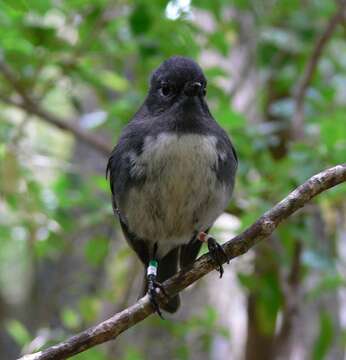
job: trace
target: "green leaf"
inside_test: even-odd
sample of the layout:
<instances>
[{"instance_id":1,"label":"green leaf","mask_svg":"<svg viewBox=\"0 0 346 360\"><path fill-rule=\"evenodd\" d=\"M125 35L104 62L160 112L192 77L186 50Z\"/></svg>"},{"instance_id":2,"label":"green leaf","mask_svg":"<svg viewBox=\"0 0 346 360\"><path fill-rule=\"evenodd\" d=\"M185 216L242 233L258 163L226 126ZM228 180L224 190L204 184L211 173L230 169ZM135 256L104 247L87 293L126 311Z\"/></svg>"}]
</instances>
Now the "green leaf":
<instances>
[{"instance_id":1,"label":"green leaf","mask_svg":"<svg viewBox=\"0 0 346 360\"><path fill-rule=\"evenodd\" d=\"M222 55L227 56L230 46L230 42L227 38L226 34L222 31L218 32L215 32L211 34L209 38L210 46L211 46L217 49Z\"/></svg>"},{"instance_id":2,"label":"green leaf","mask_svg":"<svg viewBox=\"0 0 346 360\"><path fill-rule=\"evenodd\" d=\"M85 248L85 255L90 264L96 266L100 264L104 259L108 253L109 246L109 242L108 239L104 238L94 238L90 240L89 240Z\"/></svg>"},{"instance_id":3,"label":"green leaf","mask_svg":"<svg viewBox=\"0 0 346 360\"><path fill-rule=\"evenodd\" d=\"M38 46L53 49L56 51L62 44L61 40L56 37L56 29L49 27L43 26L36 24L27 24L23 29L23 36L32 44L36 47Z\"/></svg>"},{"instance_id":4,"label":"green leaf","mask_svg":"<svg viewBox=\"0 0 346 360\"><path fill-rule=\"evenodd\" d=\"M27 4L31 11L32 10L33 10L41 14L43 14L52 8L51 1L52 0L26 0Z\"/></svg>"},{"instance_id":5,"label":"green leaf","mask_svg":"<svg viewBox=\"0 0 346 360\"><path fill-rule=\"evenodd\" d=\"M148 9L148 4L142 3L143 4L138 4L134 9L129 19L130 25L132 32L136 35L140 35L145 33L149 30L151 26L153 21L150 13Z\"/></svg>"},{"instance_id":6,"label":"green leaf","mask_svg":"<svg viewBox=\"0 0 346 360\"><path fill-rule=\"evenodd\" d=\"M328 157L335 163L343 163L345 159L346 147L346 139L345 114L345 110L341 110L337 111L331 112L324 117L318 119L320 123L321 139L321 146L327 150Z\"/></svg>"},{"instance_id":7,"label":"green leaf","mask_svg":"<svg viewBox=\"0 0 346 360\"><path fill-rule=\"evenodd\" d=\"M97 75L98 77L104 85L114 90L119 92L123 92L127 90L129 86L127 79L113 72L105 70L99 70Z\"/></svg>"},{"instance_id":8,"label":"green leaf","mask_svg":"<svg viewBox=\"0 0 346 360\"><path fill-rule=\"evenodd\" d=\"M240 273L238 273L238 279L242 286L243 286L249 290L253 290L251 291L257 290L259 285L257 281L256 282L256 277L250 274Z\"/></svg>"},{"instance_id":9,"label":"green leaf","mask_svg":"<svg viewBox=\"0 0 346 360\"><path fill-rule=\"evenodd\" d=\"M333 337L334 333L332 320L329 314L323 311L320 315L319 323L320 321L319 328L320 326L319 334L314 344L312 356L312 360L321 360L325 359L328 351L331 346L333 341Z\"/></svg>"},{"instance_id":10,"label":"green leaf","mask_svg":"<svg viewBox=\"0 0 346 360\"><path fill-rule=\"evenodd\" d=\"M56 234L50 234L50 235L47 239L39 241L35 241L34 246L35 253L38 258L45 258L43 257L53 258L57 256L62 251L66 244L65 239L60 236L62 235Z\"/></svg>"},{"instance_id":11,"label":"green leaf","mask_svg":"<svg viewBox=\"0 0 346 360\"><path fill-rule=\"evenodd\" d=\"M222 3L224 1L220 0L212 0L214 1L206 0L193 0L192 3L193 6L204 9L210 12L211 13L218 19L220 18Z\"/></svg>"},{"instance_id":12,"label":"green leaf","mask_svg":"<svg viewBox=\"0 0 346 360\"><path fill-rule=\"evenodd\" d=\"M61 318L64 325L65 326L70 329L76 329L79 325L80 327L81 321L80 316L78 315L76 311L70 308L64 308L61 314Z\"/></svg>"},{"instance_id":13,"label":"green leaf","mask_svg":"<svg viewBox=\"0 0 346 360\"><path fill-rule=\"evenodd\" d=\"M343 276L339 274L336 274L332 276L327 276L323 278L318 282L314 288L309 291L308 296L308 300L312 300L316 299L322 295L326 294L328 292L334 292L340 288L345 288L346 286L346 280Z\"/></svg>"},{"instance_id":14,"label":"green leaf","mask_svg":"<svg viewBox=\"0 0 346 360\"><path fill-rule=\"evenodd\" d=\"M124 357L124 360L144 360L144 358L140 352L138 350L131 346L129 346Z\"/></svg>"},{"instance_id":15,"label":"green leaf","mask_svg":"<svg viewBox=\"0 0 346 360\"><path fill-rule=\"evenodd\" d=\"M225 70L220 67L216 66L212 66L214 67L209 67L204 71L207 78L209 79L213 77L223 77L228 76L228 74Z\"/></svg>"},{"instance_id":16,"label":"green leaf","mask_svg":"<svg viewBox=\"0 0 346 360\"><path fill-rule=\"evenodd\" d=\"M215 117L217 120L221 125L221 126L225 128L231 132L233 129L237 128L241 128L245 123L245 117L241 114L237 112L234 111L228 107L225 106L225 104L220 104L220 108L215 112L214 110Z\"/></svg>"},{"instance_id":17,"label":"green leaf","mask_svg":"<svg viewBox=\"0 0 346 360\"><path fill-rule=\"evenodd\" d=\"M18 183L20 175L20 166L18 162L17 156L15 152L9 149L5 149L2 160L2 164L0 168L0 187L5 194L12 194L16 192L18 188Z\"/></svg>"},{"instance_id":18,"label":"green leaf","mask_svg":"<svg viewBox=\"0 0 346 360\"><path fill-rule=\"evenodd\" d=\"M86 322L90 322L95 321L98 315L101 308L101 303L99 299L90 297L85 297L80 300L79 305L80 312Z\"/></svg>"},{"instance_id":19,"label":"green leaf","mask_svg":"<svg viewBox=\"0 0 346 360\"><path fill-rule=\"evenodd\" d=\"M29 10L29 8L30 8L27 0L18 0L14 1L8 0L2 0L3 3L9 8L16 11L21 12L25 12Z\"/></svg>"},{"instance_id":20,"label":"green leaf","mask_svg":"<svg viewBox=\"0 0 346 360\"><path fill-rule=\"evenodd\" d=\"M22 323L17 320L11 320L6 323L6 327L7 331L16 342L22 347L31 341L31 337L28 331Z\"/></svg>"}]
</instances>

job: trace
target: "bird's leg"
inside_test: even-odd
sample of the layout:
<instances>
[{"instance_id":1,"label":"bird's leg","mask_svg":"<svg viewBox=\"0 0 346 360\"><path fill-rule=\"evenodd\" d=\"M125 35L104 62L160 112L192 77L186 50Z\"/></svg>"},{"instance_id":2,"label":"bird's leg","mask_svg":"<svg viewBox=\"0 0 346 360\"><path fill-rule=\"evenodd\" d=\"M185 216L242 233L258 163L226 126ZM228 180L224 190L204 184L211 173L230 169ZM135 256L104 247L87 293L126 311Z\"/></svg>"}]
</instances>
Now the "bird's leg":
<instances>
[{"instance_id":1,"label":"bird's leg","mask_svg":"<svg viewBox=\"0 0 346 360\"><path fill-rule=\"evenodd\" d=\"M220 275L220 279L221 278L224 272L222 264L225 260L226 261L228 265L230 260L226 253L221 245L212 237L206 233L204 232L200 232L197 237L200 241L205 242L206 242L211 256L214 261L218 266L218 271Z\"/></svg>"},{"instance_id":2,"label":"bird's leg","mask_svg":"<svg viewBox=\"0 0 346 360\"><path fill-rule=\"evenodd\" d=\"M157 276L157 272L158 262L155 260L151 260L147 269L148 292L149 298L152 305L155 311L160 316L163 320L163 318L157 299L157 295L160 291L161 290L163 294L167 297L168 297L167 293L165 291L163 286L157 281L156 280Z\"/></svg>"}]
</instances>

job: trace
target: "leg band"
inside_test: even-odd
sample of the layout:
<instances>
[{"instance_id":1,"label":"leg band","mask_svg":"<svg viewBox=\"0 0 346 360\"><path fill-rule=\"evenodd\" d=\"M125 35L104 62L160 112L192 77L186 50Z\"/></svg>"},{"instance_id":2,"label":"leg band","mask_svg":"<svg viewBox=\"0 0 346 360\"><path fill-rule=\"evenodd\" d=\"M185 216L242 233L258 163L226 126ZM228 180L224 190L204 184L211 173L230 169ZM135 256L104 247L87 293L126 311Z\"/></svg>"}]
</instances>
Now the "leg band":
<instances>
[{"instance_id":1,"label":"leg band","mask_svg":"<svg viewBox=\"0 0 346 360\"><path fill-rule=\"evenodd\" d=\"M208 241L211 237L211 236L204 232L200 232L197 237L199 241L200 240L202 242L208 242Z\"/></svg>"},{"instance_id":2,"label":"leg band","mask_svg":"<svg viewBox=\"0 0 346 360\"><path fill-rule=\"evenodd\" d=\"M152 259L149 263L149 265L147 269L147 276L152 275L156 276L157 274L157 269L158 265L157 261L153 260Z\"/></svg>"}]
</instances>

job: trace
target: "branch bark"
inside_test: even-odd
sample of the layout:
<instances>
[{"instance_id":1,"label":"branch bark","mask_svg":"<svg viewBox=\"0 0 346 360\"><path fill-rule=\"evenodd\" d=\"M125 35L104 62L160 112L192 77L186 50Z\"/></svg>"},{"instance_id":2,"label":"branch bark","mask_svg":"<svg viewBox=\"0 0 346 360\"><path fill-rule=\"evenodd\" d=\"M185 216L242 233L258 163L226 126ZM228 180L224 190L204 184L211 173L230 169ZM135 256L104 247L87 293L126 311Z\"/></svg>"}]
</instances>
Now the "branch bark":
<instances>
[{"instance_id":1,"label":"branch bark","mask_svg":"<svg viewBox=\"0 0 346 360\"><path fill-rule=\"evenodd\" d=\"M323 51L326 45L331 38L338 25L345 21L346 17L346 0L341 0L335 13L329 20L324 30L318 39L314 47L311 55L306 65L297 87L294 93L295 107L293 118L293 128L294 138L301 139L304 135L303 127L304 115L304 103L309 84L310 84Z\"/></svg>"},{"instance_id":2,"label":"branch bark","mask_svg":"<svg viewBox=\"0 0 346 360\"><path fill-rule=\"evenodd\" d=\"M62 130L67 131L74 135L77 138L88 144L107 156L111 153L112 147L100 138L90 133L77 125L72 121L65 120L54 114L42 108L32 97L27 94L26 89L24 89L11 69L1 58L0 60L0 71L9 84L15 91L21 100L19 101L13 99L3 94L0 94L0 101L23 110L29 114L37 116L48 123L57 127Z\"/></svg>"},{"instance_id":3,"label":"branch bark","mask_svg":"<svg viewBox=\"0 0 346 360\"><path fill-rule=\"evenodd\" d=\"M346 181L346 163L328 169L315 175L297 188L281 201L265 213L253 224L240 234L224 244L223 247L227 254L232 259L245 253L256 244L260 241L270 236L281 221L287 218L313 198L326 190ZM152 314L153 310L149 301L148 296L144 297L131 306L103 322L76 335L59 344L52 346L45 350L29 355L22 357L21 360L32 360L63 359L84 351L98 344L114 339L120 334ZM209 254L206 254L195 261L191 268L178 273L163 284L168 294L173 296L213 270L215 266ZM164 301L161 295L160 301Z\"/></svg>"}]
</instances>

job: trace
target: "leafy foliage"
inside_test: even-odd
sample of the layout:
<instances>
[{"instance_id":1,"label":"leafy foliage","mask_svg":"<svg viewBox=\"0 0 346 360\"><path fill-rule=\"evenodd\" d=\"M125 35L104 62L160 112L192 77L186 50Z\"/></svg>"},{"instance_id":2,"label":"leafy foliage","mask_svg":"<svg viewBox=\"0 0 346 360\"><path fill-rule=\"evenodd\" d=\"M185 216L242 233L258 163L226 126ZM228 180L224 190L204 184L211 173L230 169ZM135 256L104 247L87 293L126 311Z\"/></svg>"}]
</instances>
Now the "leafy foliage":
<instances>
[{"instance_id":1,"label":"leafy foliage","mask_svg":"<svg viewBox=\"0 0 346 360\"><path fill-rule=\"evenodd\" d=\"M72 136L9 104L9 100L18 99L18 87L48 111L97 136L104 134L104 142L115 143L121 129L139 106L147 91L148 75L164 58L177 54L204 59L208 55L219 60L203 62L208 79L208 100L214 115L231 136L239 154L240 162L235 198L228 209L240 219L242 229L269 207L312 174L326 167L345 161L346 145L345 101L346 47L342 30L338 28L324 52L307 92L305 107L304 138L298 141L286 135L292 127L295 89L321 30L336 9L333 1L310 1L302 9L300 1L192 1L161 0L150 2L130 0L117 2L69 0L57 1L1 1L0 6L0 61L9 65L17 82L17 87L2 74L0 85L0 306L6 303L6 331L17 344L17 350L30 348L39 338L37 349L92 324L103 316L103 309L109 301L122 304L131 267L130 252L110 238L115 227L108 195L108 186L103 177L106 160L81 144ZM344 211L345 187L338 187L312 205L318 220L310 212L302 213L280 228L276 235L281 245L281 251L272 250L266 253L265 261L273 266L259 275L254 271L239 272L238 277L244 292L257 295L256 310L262 332L274 336L285 301L280 274L289 272L293 260L295 240L303 244L301 285L307 295L307 301L318 301L328 292L344 289L345 283L336 265L343 260L337 245L337 224ZM220 317L216 309L211 308L182 323L156 323L183 342L190 332L199 334L197 342L209 353L216 333L231 336L219 323ZM320 315L320 332L311 351L311 358L325 359L336 335L328 312ZM248 69L242 70L238 63L241 81L230 94L230 84L235 81L238 69L230 69L229 58L242 42L249 42L248 36L257 43L250 55ZM254 85L256 100L248 104L257 114L251 117L236 105L237 91L242 93L247 72L255 71L260 79L260 87ZM82 359L111 359L105 349L93 349L75 357ZM140 349L130 346L122 351L122 359L135 360L145 358ZM190 359L190 349L182 344L175 353L177 359ZM318 272L320 281L311 289L307 288L306 278ZM49 336L38 336L43 327L49 328ZM319 230L321 222L325 233L321 240ZM244 32L244 18L250 20ZM44 301L46 296L51 297L51 305ZM280 145L286 150L277 156ZM32 314L23 314L29 306ZM3 319L0 307L0 327Z\"/></svg>"}]
</instances>

